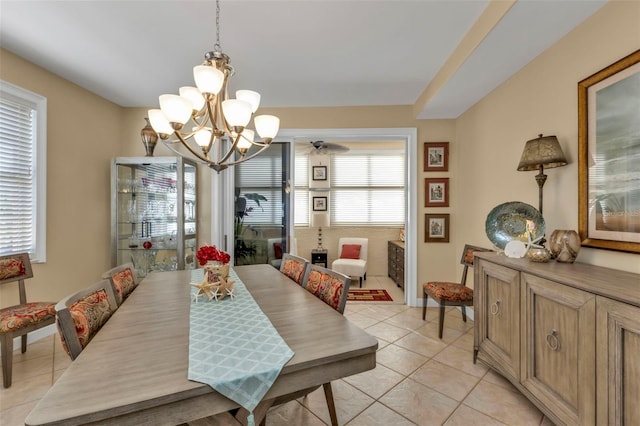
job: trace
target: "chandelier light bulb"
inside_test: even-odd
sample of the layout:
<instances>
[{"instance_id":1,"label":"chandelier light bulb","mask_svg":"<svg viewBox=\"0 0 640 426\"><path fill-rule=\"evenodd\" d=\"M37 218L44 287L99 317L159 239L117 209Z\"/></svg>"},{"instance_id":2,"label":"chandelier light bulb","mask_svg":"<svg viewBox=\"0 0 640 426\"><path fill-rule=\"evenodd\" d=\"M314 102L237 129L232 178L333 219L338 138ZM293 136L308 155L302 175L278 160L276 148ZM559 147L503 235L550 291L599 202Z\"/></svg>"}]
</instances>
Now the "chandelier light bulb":
<instances>
[{"instance_id":1,"label":"chandelier light bulb","mask_svg":"<svg viewBox=\"0 0 640 426\"><path fill-rule=\"evenodd\" d=\"M208 128L203 128L195 132L194 137L197 144L201 147L206 147L208 146L211 139L211 130ZM197 128L192 129L196 131Z\"/></svg>"},{"instance_id":2,"label":"chandelier light bulb","mask_svg":"<svg viewBox=\"0 0 640 426\"><path fill-rule=\"evenodd\" d=\"M188 86L184 86L179 89L180 96L187 99L191 102L192 106L192 112L198 112L203 108L205 104L205 99L201 92L195 87Z\"/></svg>"},{"instance_id":3,"label":"chandelier light bulb","mask_svg":"<svg viewBox=\"0 0 640 426\"><path fill-rule=\"evenodd\" d=\"M220 92L224 82L224 73L211 65L201 65L193 67L194 80L198 89L203 93L206 93L216 95Z\"/></svg>"},{"instance_id":4,"label":"chandelier light bulb","mask_svg":"<svg viewBox=\"0 0 640 426\"><path fill-rule=\"evenodd\" d=\"M192 105L189 100L178 95L168 94L159 96L159 100L160 108L170 123L179 123L183 125L188 121L191 116L192 110Z\"/></svg>"},{"instance_id":5,"label":"chandelier light bulb","mask_svg":"<svg viewBox=\"0 0 640 426\"><path fill-rule=\"evenodd\" d=\"M228 99L222 102L222 108L224 116L229 125L233 127L246 127L251 118L251 103L237 99Z\"/></svg>"},{"instance_id":6,"label":"chandelier light bulb","mask_svg":"<svg viewBox=\"0 0 640 426\"><path fill-rule=\"evenodd\" d=\"M248 102L251 106L251 112L254 113L256 112L258 108L260 103L261 95L257 92L250 90L236 90L236 98Z\"/></svg>"},{"instance_id":7,"label":"chandelier light bulb","mask_svg":"<svg viewBox=\"0 0 640 426\"><path fill-rule=\"evenodd\" d=\"M280 121L278 117L271 115L261 115L254 118L254 122L256 130L262 139L269 140L269 141L275 137L279 129Z\"/></svg>"},{"instance_id":8,"label":"chandelier light bulb","mask_svg":"<svg viewBox=\"0 0 640 426\"><path fill-rule=\"evenodd\" d=\"M250 148L254 141L255 134L253 130L249 129L244 129L239 138L237 146L238 149L245 152Z\"/></svg>"},{"instance_id":9,"label":"chandelier light bulb","mask_svg":"<svg viewBox=\"0 0 640 426\"><path fill-rule=\"evenodd\" d=\"M174 130L164 114L160 109L152 109L148 111L148 115L150 123L153 128L161 137L166 138L170 135L174 133Z\"/></svg>"}]
</instances>

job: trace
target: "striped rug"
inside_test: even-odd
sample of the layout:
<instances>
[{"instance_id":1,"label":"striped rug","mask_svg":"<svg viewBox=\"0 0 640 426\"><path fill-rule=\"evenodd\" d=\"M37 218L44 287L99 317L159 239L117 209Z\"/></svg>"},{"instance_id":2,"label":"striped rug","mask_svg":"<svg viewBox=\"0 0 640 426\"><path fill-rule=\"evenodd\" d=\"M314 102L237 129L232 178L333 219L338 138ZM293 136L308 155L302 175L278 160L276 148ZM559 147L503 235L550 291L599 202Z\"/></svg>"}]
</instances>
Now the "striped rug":
<instances>
[{"instance_id":1,"label":"striped rug","mask_svg":"<svg viewBox=\"0 0 640 426\"><path fill-rule=\"evenodd\" d=\"M386 290L382 289L349 289L347 301L393 301L393 300Z\"/></svg>"}]
</instances>

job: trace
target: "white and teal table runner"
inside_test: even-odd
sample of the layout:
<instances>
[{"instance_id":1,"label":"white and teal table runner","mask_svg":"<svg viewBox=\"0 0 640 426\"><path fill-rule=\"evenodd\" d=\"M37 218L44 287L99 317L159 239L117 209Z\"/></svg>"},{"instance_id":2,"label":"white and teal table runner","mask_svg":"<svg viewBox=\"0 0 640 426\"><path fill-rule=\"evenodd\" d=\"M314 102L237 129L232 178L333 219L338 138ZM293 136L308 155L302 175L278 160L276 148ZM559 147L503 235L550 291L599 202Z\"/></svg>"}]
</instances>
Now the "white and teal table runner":
<instances>
[{"instance_id":1,"label":"white and teal table runner","mask_svg":"<svg viewBox=\"0 0 640 426\"><path fill-rule=\"evenodd\" d=\"M250 412L248 421L251 426L254 422L253 411L273 384L284 366L295 355L263 312L232 269L229 277L235 281L235 298L226 297L219 301L202 298L196 303L193 298L197 290L194 286L191 291L188 379L207 384L217 391L239 404ZM192 271L192 282L201 282L203 278L203 269Z\"/></svg>"}]
</instances>

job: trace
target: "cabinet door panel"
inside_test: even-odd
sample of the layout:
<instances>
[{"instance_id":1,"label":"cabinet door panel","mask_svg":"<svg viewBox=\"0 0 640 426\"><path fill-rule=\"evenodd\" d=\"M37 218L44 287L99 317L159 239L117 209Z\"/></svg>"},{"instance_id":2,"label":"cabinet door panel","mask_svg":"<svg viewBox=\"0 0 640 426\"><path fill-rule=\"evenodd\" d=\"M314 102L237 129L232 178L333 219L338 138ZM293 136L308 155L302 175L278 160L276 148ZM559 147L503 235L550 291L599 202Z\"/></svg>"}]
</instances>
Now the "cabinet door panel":
<instances>
[{"instance_id":1,"label":"cabinet door panel","mask_svg":"<svg viewBox=\"0 0 640 426\"><path fill-rule=\"evenodd\" d=\"M519 378L520 347L519 282L519 275L517 271L487 262L480 261L476 267L474 311L478 322L475 335L476 347L480 349L480 358L489 357L492 365L498 365L503 372L516 380Z\"/></svg>"},{"instance_id":2,"label":"cabinet door panel","mask_svg":"<svg viewBox=\"0 0 640 426\"><path fill-rule=\"evenodd\" d=\"M597 355L598 399L597 404L598 424L623 425L637 424L640 414L640 349L640 308L625 304L602 297L597 297Z\"/></svg>"},{"instance_id":3,"label":"cabinet door panel","mask_svg":"<svg viewBox=\"0 0 640 426\"><path fill-rule=\"evenodd\" d=\"M537 398L556 413L561 422L569 424L593 424L595 417L595 378L593 372L595 368L595 356L593 343L595 339L595 295L564 286L532 275L522 274L522 304L523 314L522 331L523 341L521 371L522 384Z\"/></svg>"}]
</instances>

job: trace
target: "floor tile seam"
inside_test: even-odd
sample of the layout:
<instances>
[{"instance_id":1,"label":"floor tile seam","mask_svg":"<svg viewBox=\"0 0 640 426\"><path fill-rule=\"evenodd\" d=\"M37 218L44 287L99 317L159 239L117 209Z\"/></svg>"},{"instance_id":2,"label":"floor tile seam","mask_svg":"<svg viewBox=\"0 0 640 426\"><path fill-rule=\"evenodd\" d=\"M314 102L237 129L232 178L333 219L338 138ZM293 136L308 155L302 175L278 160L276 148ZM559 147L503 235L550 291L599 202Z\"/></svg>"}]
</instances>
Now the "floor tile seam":
<instances>
[{"instance_id":1,"label":"floor tile seam","mask_svg":"<svg viewBox=\"0 0 640 426\"><path fill-rule=\"evenodd\" d=\"M393 368L392 367L385 364L377 361L377 363L379 363L383 366L399 374L400 374L406 378L413 374L414 373L432 359L428 358L417 367L410 372L411 373L406 374Z\"/></svg>"},{"instance_id":2,"label":"floor tile seam","mask_svg":"<svg viewBox=\"0 0 640 426\"><path fill-rule=\"evenodd\" d=\"M300 400L307 398L308 398L308 395L305 395L300 398L295 400L301 407L307 411L316 418L322 423L326 425L328 424L317 415L317 414L300 402Z\"/></svg>"},{"instance_id":3,"label":"floor tile seam","mask_svg":"<svg viewBox=\"0 0 640 426\"><path fill-rule=\"evenodd\" d=\"M401 381L397 383L388 390L381 395L380 397L375 399L375 402L377 402L384 406L386 408L401 416L403 418L415 425L417 425L417 424L407 417L393 408L385 404L380 400L395 388L399 386L403 381L408 379L408 376L405 376Z\"/></svg>"}]
</instances>

